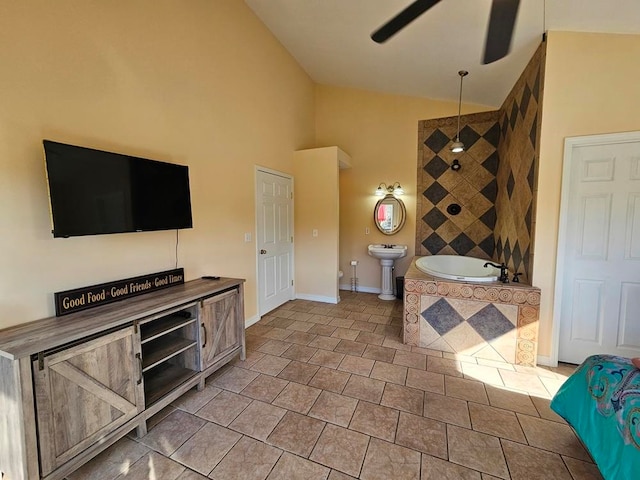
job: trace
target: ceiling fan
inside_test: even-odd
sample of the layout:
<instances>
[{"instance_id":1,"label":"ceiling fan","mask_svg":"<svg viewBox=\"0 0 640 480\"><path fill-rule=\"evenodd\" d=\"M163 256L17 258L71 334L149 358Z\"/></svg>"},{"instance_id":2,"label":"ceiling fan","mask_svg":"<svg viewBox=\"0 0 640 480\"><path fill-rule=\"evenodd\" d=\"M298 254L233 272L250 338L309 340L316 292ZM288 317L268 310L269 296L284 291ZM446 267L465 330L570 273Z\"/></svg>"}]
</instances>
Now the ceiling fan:
<instances>
[{"instance_id":1,"label":"ceiling fan","mask_svg":"<svg viewBox=\"0 0 640 480\"><path fill-rule=\"evenodd\" d=\"M489 64L506 56L509 52L516 18L520 0L492 0L492 4L482 64ZM416 0L373 33L371 37L376 43L382 43L386 41L441 0Z\"/></svg>"}]
</instances>

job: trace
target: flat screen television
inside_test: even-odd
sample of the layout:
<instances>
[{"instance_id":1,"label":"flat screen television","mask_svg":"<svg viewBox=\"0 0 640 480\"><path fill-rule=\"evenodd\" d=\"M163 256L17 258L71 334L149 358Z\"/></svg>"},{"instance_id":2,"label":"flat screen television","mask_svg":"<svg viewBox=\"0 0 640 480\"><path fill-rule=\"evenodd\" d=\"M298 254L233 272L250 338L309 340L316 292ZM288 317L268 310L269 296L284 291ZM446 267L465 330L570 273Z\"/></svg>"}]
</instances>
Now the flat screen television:
<instances>
[{"instance_id":1,"label":"flat screen television","mask_svg":"<svg viewBox=\"0 0 640 480\"><path fill-rule=\"evenodd\" d=\"M191 228L192 220L188 167L174 164L44 140L44 150L54 237L64 237Z\"/></svg>"}]
</instances>

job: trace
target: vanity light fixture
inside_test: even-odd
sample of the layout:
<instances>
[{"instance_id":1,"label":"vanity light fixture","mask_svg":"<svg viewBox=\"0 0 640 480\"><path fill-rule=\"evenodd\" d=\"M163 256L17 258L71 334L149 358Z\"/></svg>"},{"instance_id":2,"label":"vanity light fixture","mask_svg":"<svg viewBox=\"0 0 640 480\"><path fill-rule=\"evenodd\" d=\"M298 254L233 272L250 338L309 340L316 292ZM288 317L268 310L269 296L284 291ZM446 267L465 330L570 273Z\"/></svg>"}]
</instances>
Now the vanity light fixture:
<instances>
[{"instance_id":1,"label":"vanity light fixture","mask_svg":"<svg viewBox=\"0 0 640 480\"><path fill-rule=\"evenodd\" d=\"M457 126L457 133L455 142L451 145L450 149L452 153L460 153L464 151L464 144L460 140L459 136L460 132L461 103L462 99L462 90L463 78L470 72L461 69L458 73L460 77L459 103Z\"/></svg>"},{"instance_id":2,"label":"vanity light fixture","mask_svg":"<svg viewBox=\"0 0 640 480\"><path fill-rule=\"evenodd\" d=\"M400 196L404 194L404 191L398 181L388 186L384 182L379 184L379 185L375 192L375 196L384 196L388 194L392 194L396 196Z\"/></svg>"}]
</instances>

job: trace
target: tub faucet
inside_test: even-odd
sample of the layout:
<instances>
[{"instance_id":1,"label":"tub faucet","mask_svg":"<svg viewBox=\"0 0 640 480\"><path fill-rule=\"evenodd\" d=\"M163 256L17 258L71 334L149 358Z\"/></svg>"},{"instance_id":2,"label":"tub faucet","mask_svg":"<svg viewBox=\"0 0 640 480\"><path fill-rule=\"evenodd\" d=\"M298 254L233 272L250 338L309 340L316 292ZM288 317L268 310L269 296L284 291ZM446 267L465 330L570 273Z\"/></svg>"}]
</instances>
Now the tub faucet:
<instances>
[{"instance_id":1,"label":"tub faucet","mask_svg":"<svg viewBox=\"0 0 640 480\"><path fill-rule=\"evenodd\" d=\"M483 265L486 269L488 266L492 266L500 269L500 275L498 279L500 282L505 283L509 283L508 270L508 269L505 263L500 264L500 265L492 263L493 262L487 262Z\"/></svg>"}]
</instances>

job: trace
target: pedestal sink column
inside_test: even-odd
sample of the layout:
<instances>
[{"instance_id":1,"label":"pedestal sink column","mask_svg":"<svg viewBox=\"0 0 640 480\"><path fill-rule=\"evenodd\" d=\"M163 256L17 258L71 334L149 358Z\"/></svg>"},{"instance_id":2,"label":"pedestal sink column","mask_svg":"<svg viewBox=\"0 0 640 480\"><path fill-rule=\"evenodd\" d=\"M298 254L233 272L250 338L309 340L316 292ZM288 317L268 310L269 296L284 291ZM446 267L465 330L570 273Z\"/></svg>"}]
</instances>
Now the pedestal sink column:
<instances>
[{"instance_id":1,"label":"pedestal sink column","mask_svg":"<svg viewBox=\"0 0 640 480\"><path fill-rule=\"evenodd\" d=\"M395 300L393 293L393 278L392 271L395 260L406 256L407 249L407 245L375 244L368 246L368 252L370 256L379 259L382 268L381 277L381 293L377 296L382 300Z\"/></svg>"},{"instance_id":2,"label":"pedestal sink column","mask_svg":"<svg viewBox=\"0 0 640 480\"><path fill-rule=\"evenodd\" d=\"M381 278L381 293L377 296L382 300L395 300L395 297L393 293L393 274L392 276L394 260L392 259L380 259L380 263L382 267Z\"/></svg>"}]
</instances>

